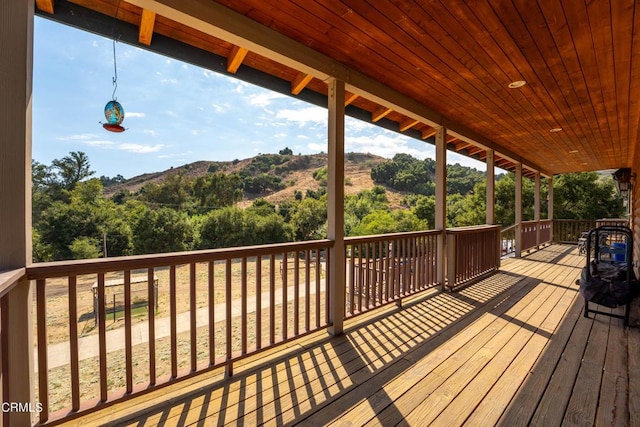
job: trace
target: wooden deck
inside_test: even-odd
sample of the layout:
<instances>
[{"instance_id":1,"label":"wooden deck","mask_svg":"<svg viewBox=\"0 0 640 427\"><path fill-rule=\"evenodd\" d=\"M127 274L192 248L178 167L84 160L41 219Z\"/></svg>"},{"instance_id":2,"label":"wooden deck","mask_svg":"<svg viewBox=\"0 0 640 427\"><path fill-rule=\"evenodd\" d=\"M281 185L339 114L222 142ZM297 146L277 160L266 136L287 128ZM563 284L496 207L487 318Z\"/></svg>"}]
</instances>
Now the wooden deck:
<instances>
[{"instance_id":1,"label":"wooden deck","mask_svg":"<svg viewBox=\"0 0 640 427\"><path fill-rule=\"evenodd\" d=\"M202 374L71 421L65 425L124 425L128 426L183 425L380 425L505 426L534 425L640 425L640 335L637 306L632 310L631 327L625 330L621 320L601 315L588 319L582 316L583 303L575 283L585 259L574 246L553 245L522 258L505 260L499 274L453 294L433 290L405 303L401 310L395 306L348 322L344 336L330 340L324 332L311 335L287 346L236 365L233 378L224 379L221 372Z\"/></svg>"}]
</instances>

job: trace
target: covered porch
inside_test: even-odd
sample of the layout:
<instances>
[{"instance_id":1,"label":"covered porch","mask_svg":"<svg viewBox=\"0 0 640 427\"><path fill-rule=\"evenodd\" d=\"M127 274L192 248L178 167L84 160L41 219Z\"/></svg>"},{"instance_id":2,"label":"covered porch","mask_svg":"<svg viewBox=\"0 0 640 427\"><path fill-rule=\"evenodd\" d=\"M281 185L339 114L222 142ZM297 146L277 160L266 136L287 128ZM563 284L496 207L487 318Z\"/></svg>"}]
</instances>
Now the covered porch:
<instances>
[{"instance_id":1,"label":"covered porch","mask_svg":"<svg viewBox=\"0 0 640 427\"><path fill-rule=\"evenodd\" d=\"M471 11L467 5L433 1L429 12L418 2L381 3L384 10L373 10L371 2L227 2L160 0L125 0L118 16L118 1L38 1L0 3L0 30L8 48L0 51L4 79L0 79L0 299L2 402L19 405L2 413L1 425L105 423L139 425L302 423L405 424L559 424L636 424L638 328L623 328L620 320L603 316L585 319L575 281L584 262L575 246L553 245L536 250L553 239L553 175L570 172L639 167L638 124L640 117L640 64L637 59L640 8L633 1L537 2L533 11L527 1L501 8L489 2ZM277 245L81 261L31 264L31 116L33 64L33 19L36 12L62 22L108 35L116 13L124 41L246 79L327 107L328 224L326 240ZM436 145L435 230L397 235L344 238L344 120L347 113ZM486 225L460 230L446 230L446 175L447 149L469 155L487 162ZM148 309L142 359L134 350L131 304L133 275L147 275L151 301L156 270L161 270L170 308L162 341L153 308ZM514 260L500 261L503 238L495 221L495 166L515 172ZM54 285L65 289L64 312L68 324L64 383L55 382L50 372L54 365L47 319L59 313L46 305ZM77 326L83 281L97 282L98 324L94 336L97 355L82 355ZM122 345L114 351L107 324L105 282L116 274L125 287ZM522 217L522 179L535 180L535 219L527 224ZM640 185L629 190L630 224L634 231L636 271L640 238L637 204ZM121 351L122 386L115 386L111 353ZM541 181L546 177L549 189L547 220L541 218ZM187 330L178 329L179 298L188 309ZM58 388L68 389L68 404L60 405L51 398ZM205 337L199 334L201 304L205 304ZM97 379L83 387L82 371L89 371ZM510 92L520 78L527 80L524 92ZM547 61L540 51L551 52L563 60ZM596 24L603 16L611 27Z\"/></svg>"},{"instance_id":2,"label":"covered porch","mask_svg":"<svg viewBox=\"0 0 640 427\"><path fill-rule=\"evenodd\" d=\"M332 339L319 332L235 365L235 375L225 380L223 369L203 374L69 421L62 425L224 425L296 425L526 425L638 425L640 332L637 327L637 308L632 312L632 327L625 329L620 319L599 315L583 318L583 302L575 283L585 260L574 245L552 245L521 258L505 260L499 273L454 293L442 293L432 289L402 303L402 308L393 306L346 322L344 335Z\"/></svg>"}]
</instances>

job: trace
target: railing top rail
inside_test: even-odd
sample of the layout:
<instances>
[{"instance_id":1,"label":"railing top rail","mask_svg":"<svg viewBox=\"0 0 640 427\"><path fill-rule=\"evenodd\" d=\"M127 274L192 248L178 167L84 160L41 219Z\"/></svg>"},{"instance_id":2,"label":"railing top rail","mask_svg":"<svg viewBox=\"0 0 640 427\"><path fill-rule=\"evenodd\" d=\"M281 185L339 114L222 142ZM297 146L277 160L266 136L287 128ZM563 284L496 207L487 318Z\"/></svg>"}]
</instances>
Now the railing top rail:
<instances>
[{"instance_id":1,"label":"railing top rail","mask_svg":"<svg viewBox=\"0 0 640 427\"><path fill-rule=\"evenodd\" d=\"M437 235L442 232L438 230L426 230L424 231L419 231L405 232L382 234L377 235L359 236L351 236L344 239L345 243L351 244L360 243L368 243L387 240L395 240L414 237L420 237L424 236Z\"/></svg>"},{"instance_id":2,"label":"railing top rail","mask_svg":"<svg viewBox=\"0 0 640 427\"><path fill-rule=\"evenodd\" d=\"M517 228L518 224L514 224L507 227L501 229L501 231L502 233L507 232L513 230L515 230Z\"/></svg>"},{"instance_id":3,"label":"railing top rail","mask_svg":"<svg viewBox=\"0 0 640 427\"><path fill-rule=\"evenodd\" d=\"M555 219L552 221L557 222L594 222L597 220L581 219Z\"/></svg>"},{"instance_id":4,"label":"railing top rail","mask_svg":"<svg viewBox=\"0 0 640 427\"><path fill-rule=\"evenodd\" d=\"M18 281L24 277L26 273L26 268L22 268L0 272L0 298L6 294L10 291L17 285Z\"/></svg>"},{"instance_id":5,"label":"railing top rail","mask_svg":"<svg viewBox=\"0 0 640 427\"><path fill-rule=\"evenodd\" d=\"M77 260L59 261L33 264L27 268L27 275L29 279L38 279L76 275L102 273L117 271L150 268L201 262L216 261L237 258L259 256L264 256L288 252L328 248L334 244L331 240L324 239L311 241L237 247L193 251L106 258L85 260Z\"/></svg>"},{"instance_id":6,"label":"railing top rail","mask_svg":"<svg viewBox=\"0 0 640 427\"><path fill-rule=\"evenodd\" d=\"M458 233L459 234L479 232L483 231L496 230L494 229L500 230L502 226L498 225L479 225L475 226L471 226L461 227L449 228L446 230L447 234L454 234Z\"/></svg>"}]
</instances>

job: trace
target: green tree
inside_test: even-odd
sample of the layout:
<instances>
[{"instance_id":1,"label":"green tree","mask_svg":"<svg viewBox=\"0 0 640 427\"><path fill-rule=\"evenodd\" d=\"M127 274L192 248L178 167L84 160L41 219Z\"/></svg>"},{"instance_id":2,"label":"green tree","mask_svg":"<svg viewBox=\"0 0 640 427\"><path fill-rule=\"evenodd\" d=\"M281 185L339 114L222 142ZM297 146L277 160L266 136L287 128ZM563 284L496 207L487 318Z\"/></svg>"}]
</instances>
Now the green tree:
<instances>
[{"instance_id":1,"label":"green tree","mask_svg":"<svg viewBox=\"0 0 640 427\"><path fill-rule=\"evenodd\" d=\"M217 172L210 175L198 177L193 186L193 193L200 206L207 207L223 207L232 205L242 199L242 178L236 174L226 174L222 172Z\"/></svg>"},{"instance_id":2,"label":"green tree","mask_svg":"<svg viewBox=\"0 0 640 427\"><path fill-rule=\"evenodd\" d=\"M75 151L60 159L56 159L52 161L52 167L55 171L62 187L67 190L72 190L78 182L94 174L96 172L90 170L90 164L88 156L83 152L79 151Z\"/></svg>"},{"instance_id":3,"label":"green tree","mask_svg":"<svg viewBox=\"0 0 640 427\"><path fill-rule=\"evenodd\" d=\"M44 211L36 228L41 238L41 243L51 248L51 259L56 260L71 259L75 256L71 249L71 245L76 238L84 237L102 241L104 235L107 235L108 256L130 255L132 244L131 230L128 221L128 216L124 207L102 197L102 187L98 178L87 181L78 183L73 190L69 192L69 202L57 201Z\"/></svg>"},{"instance_id":4,"label":"green tree","mask_svg":"<svg viewBox=\"0 0 640 427\"><path fill-rule=\"evenodd\" d=\"M147 202L158 206L169 207L178 210L183 208L189 200L193 190L193 185L192 181L188 180L182 172L169 174L163 181L158 183L154 182L148 183L141 189L140 194L141 199Z\"/></svg>"},{"instance_id":5,"label":"green tree","mask_svg":"<svg viewBox=\"0 0 640 427\"><path fill-rule=\"evenodd\" d=\"M291 224L295 231L296 240L310 240L327 237L322 232L322 228L325 224L327 219L327 208L326 201L322 201L308 197L298 203L291 217Z\"/></svg>"},{"instance_id":6,"label":"green tree","mask_svg":"<svg viewBox=\"0 0 640 427\"><path fill-rule=\"evenodd\" d=\"M164 207L159 209L144 209L137 217L133 225L134 243L135 252L139 254L162 253L188 250L193 248L194 235L192 226L186 213L178 212L173 209Z\"/></svg>"},{"instance_id":7,"label":"green tree","mask_svg":"<svg viewBox=\"0 0 640 427\"><path fill-rule=\"evenodd\" d=\"M72 255L73 259L88 259L99 258L103 252L100 247L100 243L97 239L89 237L83 236L77 238L73 240L69 247L69 249Z\"/></svg>"},{"instance_id":8,"label":"green tree","mask_svg":"<svg viewBox=\"0 0 640 427\"><path fill-rule=\"evenodd\" d=\"M613 179L609 177L601 177L595 172L584 172L559 175L554 181L554 217L560 219L585 219L618 218L624 214L622 199L616 195Z\"/></svg>"}]
</instances>

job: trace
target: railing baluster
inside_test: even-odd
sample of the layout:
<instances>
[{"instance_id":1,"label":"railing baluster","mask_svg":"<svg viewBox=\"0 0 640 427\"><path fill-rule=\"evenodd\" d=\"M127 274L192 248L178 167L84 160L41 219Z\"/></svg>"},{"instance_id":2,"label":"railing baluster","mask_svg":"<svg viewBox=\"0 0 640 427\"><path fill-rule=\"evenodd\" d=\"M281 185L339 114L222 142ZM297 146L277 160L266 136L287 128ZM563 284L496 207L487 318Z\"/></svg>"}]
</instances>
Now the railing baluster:
<instances>
[{"instance_id":1,"label":"railing baluster","mask_svg":"<svg viewBox=\"0 0 640 427\"><path fill-rule=\"evenodd\" d=\"M240 296L241 304L241 354L246 354L248 345L247 342L248 337L247 330L248 325L247 300L248 293L247 291L248 287L247 280L247 258L243 257L241 261L241 298Z\"/></svg>"},{"instance_id":2,"label":"railing baluster","mask_svg":"<svg viewBox=\"0 0 640 427\"><path fill-rule=\"evenodd\" d=\"M225 372L227 376L233 376L233 368L231 363L232 357L232 266L231 259L226 259L225 266L225 321L225 335L226 361Z\"/></svg>"},{"instance_id":3,"label":"railing baluster","mask_svg":"<svg viewBox=\"0 0 640 427\"><path fill-rule=\"evenodd\" d=\"M316 293L315 300L315 316L316 328L320 327L321 295L321 249L315 249L315 271L316 269L315 276ZM325 288L328 287L325 279Z\"/></svg>"},{"instance_id":4,"label":"railing baluster","mask_svg":"<svg viewBox=\"0 0 640 427\"><path fill-rule=\"evenodd\" d=\"M156 371L155 348L155 306L151 303L155 300L157 291L155 288L155 276L153 268L148 268L147 274L148 286L148 314L149 318L148 327L149 342L148 340L149 358L149 384L152 386L156 384Z\"/></svg>"},{"instance_id":5,"label":"railing baluster","mask_svg":"<svg viewBox=\"0 0 640 427\"><path fill-rule=\"evenodd\" d=\"M300 275L299 266L299 251L296 251L294 258L294 312L293 316L294 324L294 336L297 336L299 333L299 327L300 315L299 311L300 302L299 298L300 288L299 273Z\"/></svg>"},{"instance_id":6,"label":"railing baluster","mask_svg":"<svg viewBox=\"0 0 640 427\"><path fill-rule=\"evenodd\" d=\"M365 267L364 269L365 273L364 283L365 289L365 305L368 310L370 307L370 288L371 284L370 277L370 264L369 243L364 243Z\"/></svg>"},{"instance_id":7,"label":"railing baluster","mask_svg":"<svg viewBox=\"0 0 640 427\"><path fill-rule=\"evenodd\" d=\"M349 253L350 257L349 262L350 269L349 280L349 291L348 312L352 314L355 312L355 297L356 293L355 286L355 258L354 254L355 250L355 245L351 245Z\"/></svg>"},{"instance_id":8,"label":"railing baluster","mask_svg":"<svg viewBox=\"0 0 640 427\"><path fill-rule=\"evenodd\" d=\"M331 253L328 247L324 248L326 262L325 283L326 283L325 290L325 324L330 324L330 301L332 297L331 291L331 287L329 286L328 279L330 277L332 266L332 260L330 254Z\"/></svg>"},{"instance_id":9,"label":"railing baluster","mask_svg":"<svg viewBox=\"0 0 640 427\"><path fill-rule=\"evenodd\" d=\"M197 310L196 297L197 293L196 288L196 264L192 262L190 265L190 281L189 279L190 287L190 301L189 299L190 307L190 334L191 372L197 371Z\"/></svg>"},{"instance_id":10,"label":"railing baluster","mask_svg":"<svg viewBox=\"0 0 640 427\"><path fill-rule=\"evenodd\" d=\"M362 265L363 256L362 258L363 250L363 245L361 242L358 246L358 259L357 264L358 262L357 278L358 278L356 286L358 287L356 292L358 296L357 311L362 312L363 311L362 306L363 302L364 282L363 263Z\"/></svg>"},{"instance_id":11,"label":"railing baluster","mask_svg":"<svg viewBox=\"0 0 640 427\"><path fill-rule=\"evenodd\" d=\"M169 294L170 302L170 329L171 375L171 379L176 379L178 375L177 346L177 304L176 297L177 299L176 284L176 265L170 265L170 290Z\"/></svg>"},{"instance_id":12,"label":"railing baluster","mask_svg":"<svg viewBox=\"0 0 640 427\"><path fill-rule=\"evenodd\" d=\"M306 250L305 255L305 332L310 331L310 301L311 297L310 290L310 283L311 253L309 250Z\"/></svg>"},{"instance_id":13,"label":"railing baluster","mask_svg":"<svg viewBox=\"0 0 640 427\"><path fill-rule=\"evenodd\" d=\"M105 273L98 273L98 316L99 338L99 377L100 399L101 403L107 401L107 362L106 339L106 320L105 297Z\"/></svg>"},{"instance_id":14,"label":"railing baluster","mask_svg":"<svg viewBox=\"0 0 640 427\"><path fill-rule=\"evenodd\" d=\"M211 366L215 365L215 356L216 352L215 341L215 277L214 262L209 260L208 265L208 300L209 330L209 365Z\"/></svg>"},{"instance_id":15,"label":"railing baluster","mask_svg":"<svg viewBox=\"0 0 640 427\"><path fill-rule=\"evenodd\" d=\"M269 341L272 346L275 341L275 255L271 253L270 258L270 288L269 292L270 304L269 311L270 309L270 337Z\"/></svg>"},{"instance_id":16,"label":"railing baluster","mask_svg":"<svg viewBox=\"0 0 640 427\"><path fill-rule=\"evenodd\" d=\"M256 294L255 298L256 304L256 332L255 330L256 338L256 348L258 349L262 348L262 304L261 300L262 294L262 256L258 255L256 258L256 263L255 267L256 271Z\"/></svg>"},{"instance_id":17,"label":"railing baluster","mask_svg":"<svg viewBox=\"0 0 640 427\"><path fill-rule=\"evenodd\" d=\"M48 345L47 332L46 301L46 280L42 279L36 280L37 316L37 330L38 352L38 370L39 402L42 406L42 410L40 413L40 422L43 423L48 420L49 411L48 386L49 388L48 377L48 354L47 349Z\"/></svg>"},{"instance_id":18,"label":"railing baluster","mask_svg":"<svg viewBox=\"0 0 640 427\"><path fill-rule=\"evenodd\" d=\"M288 335L288 288L288 254L286 251L283 255L282 293L282 335L281 339L286 340Z\"/></svg>"},{"instance_id":19,"label":"railing baluster","mask_svg":"<svg viewBox=\"0 0 640 427\"><path fill-rule=\"evenodd\" d=\"M77 309L77 276L69 276L68 280L69 288L69 330L71 385L72 407L72 411L78 411L80 407L80 387L79 364L78 330L77 326L78 322Z\"/></svg>"},{"instance_id":20,"label":"railing baluster","mask_svg":"<svg viewBox=\"0 0 640 427\"><path fill-rule=\"evenodd\" d=\"M132 337L131 298L131 274L130 270L124 270L124 289L125 333L125 352L126 374L126 391L128 395L133 392L133 368L132 345ZM147 303L152 306L152 300Z\"/></svg>"}]
</instances>

